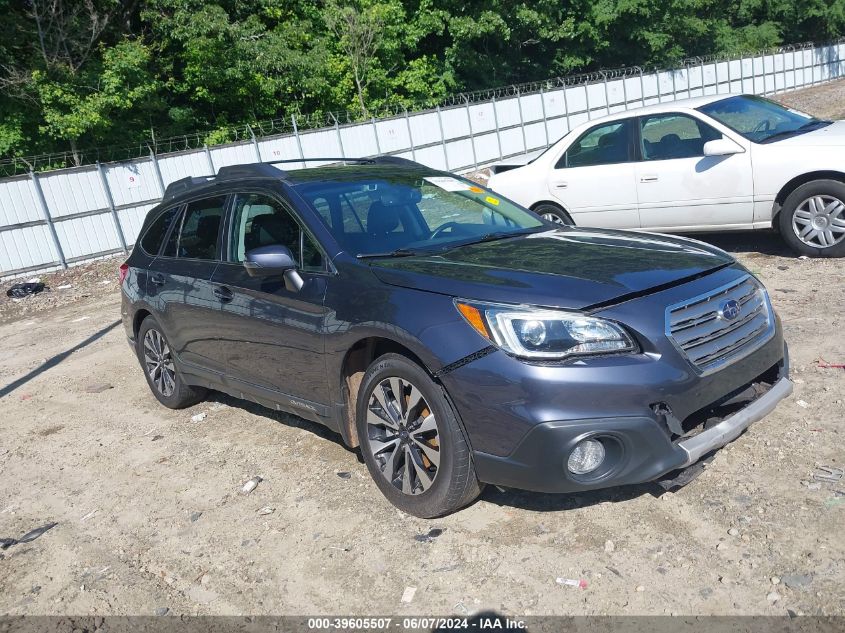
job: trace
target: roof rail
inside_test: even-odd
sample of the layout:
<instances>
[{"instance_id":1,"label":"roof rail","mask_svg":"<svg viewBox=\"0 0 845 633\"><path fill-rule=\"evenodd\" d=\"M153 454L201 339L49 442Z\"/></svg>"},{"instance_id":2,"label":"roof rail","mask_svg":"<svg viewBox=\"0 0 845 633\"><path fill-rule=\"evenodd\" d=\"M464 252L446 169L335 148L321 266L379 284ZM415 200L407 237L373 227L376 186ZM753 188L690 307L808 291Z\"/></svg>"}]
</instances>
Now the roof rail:
<instances>
[{"instance_id":1,"label":"roof rail","mask_svg":"<svg viewBox=\"0 0 845 633\"><path fill-rule=\"evenodd\" d=\"M267 162L241 164L221 167L215 176L186 177L176 181L167 186L164 193L163 202L168 201L194 188L240 178L281 178L286 175L286 171L273 166L290 163L327 162L353 164L387 164L411 166L421 166L416 162L396 156L378 156L369 158L323 157L313 158L285 159Z\"/></svg>"}]
</instances>

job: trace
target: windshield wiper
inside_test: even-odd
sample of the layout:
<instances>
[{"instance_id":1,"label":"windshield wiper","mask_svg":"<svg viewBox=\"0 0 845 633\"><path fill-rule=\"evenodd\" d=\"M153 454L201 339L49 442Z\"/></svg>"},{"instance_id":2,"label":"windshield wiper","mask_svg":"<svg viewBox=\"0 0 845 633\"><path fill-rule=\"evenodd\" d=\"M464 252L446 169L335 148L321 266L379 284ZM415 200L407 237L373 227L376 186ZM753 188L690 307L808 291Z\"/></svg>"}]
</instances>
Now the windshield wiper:
<instances>
[{"instance_id":1,"label":"windshield wiper","mask_svg":"<svg viewBox=\"0 0 845 633\"><path fill-rule=\"evenodd\" d=\"M477 238L452 245L448 245L449 248L455 248L482 243L495 241L512 238L520 237L533 232L539 232L538 229L546 230L548 227L537 227L537 229L525 229L518 232L493 232L484 234Z\"/></svg>"},{"instance_id":2,"label":"windshield wiper","mask_svg":"<svg viewBox=\"0 0 845 633\"><path fill-rule=\"evenodd\" d=\"M399 248L388 252L371 253L357 254L357 259L391 258L396 257L404 257L417 255L421 254L417 251L403 248Z\"/></svg>"},{"instance_id":3,"label":"windshield wiper","mask_svg":"<svg viewBox=\"0 0 845 633\"><path fill-rule=\"evenodd\" d=\"M831 124L831 121L818 119L813 119L792 130L785 130L772 134L759 142L767 143L777 139L806 132L821 126L825 126Z\"/></svg>"}]
</instances>

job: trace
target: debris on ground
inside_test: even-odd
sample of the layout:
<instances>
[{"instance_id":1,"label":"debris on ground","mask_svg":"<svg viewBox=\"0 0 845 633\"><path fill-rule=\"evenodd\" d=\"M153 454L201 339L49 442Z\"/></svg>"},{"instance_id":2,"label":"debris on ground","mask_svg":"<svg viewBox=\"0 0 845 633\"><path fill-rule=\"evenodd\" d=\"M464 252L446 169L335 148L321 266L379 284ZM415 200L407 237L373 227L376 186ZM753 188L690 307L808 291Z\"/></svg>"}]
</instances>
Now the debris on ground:
<instances>
[{"instance_id":1,"label":"debris on ground","mask_svg":"<svg viewBox=\"0 0 845 633\"><path fill-rule=\"evenodd\" d=\"M812 582L813 578L811 574L789 574L781 577L781 580L785 586L791 589L802 589L808 587Z\"/></svg>"},{"instance_id":2,"label":"debris on ground","mask_svg":"<svg viewBox=\"0 0 845 633\"><path fill-rule=\"evenodd\" d=\"M767 601L773 604L779 601L781 598L780 594L775 591L771 591L766 597Z\"/></svg>"},{"instance_id":3,"label":"debris on ground","mask_svg":"<svg viewBox=\"0 0 845 633\"><path fill-rule=\"evenodd\" d=\"M816 359L817 367L825 369L831 369L829 368L840 369L845 369L845 364L833 363L829 363L822 358Z\"/></svg>"},{"instance_id":4,"label":"debris on ground","mask_svg":"<svg viewBox=\"0 0 845 633\"><path fill-rule=\"evenodd\" d=\"M816 467L817 472L813 473L813 479L820 482L833 483L839 482L842 478L845 471L841 468L826 466L822 465Z\"/></svg>"},{"instance_id":5,"label":"debris on ground","mask_svg":"<svg viewBox=\"0 0 845 633\"><path fill-rule=\"evenodd\" d=\"M421 542L430 542L434 539L440 536L444 531L444 529L438 528L433 528L426 534L419 534L414 536L414 540Z\"/></svg>"},{"instance_id":6,"label":"debris on ground","mask_svg":"<svg viewBox=\"0 0 845 633\"><path fill-rule=\"evenodd\" d=\"M56 288L59 290L66 290L72 288L72 284L62 284L64 285L60 285Z\"/></svg>"},{"instance_id":7,"label":"debris on ground","mask_svg":"<svg viewBox=\"0 0 845 633\"><path fill-rule=\"evenodd\" d=\"M268 506L266 506L259 509L258 512L259 515L267 515L271 514L275 512L275 508Z\"/></svg>"},{"instance_id":8,"label":"debris on ground","mask_svg":"<svg viewBox=\"0 0 845 633\"><path fill-rule=\"evenodd\" d=\"M84 522L95 515L98 511L99 510L95 509L82 516L79 522Z\"/></svg>"},{"instance_id":9,"label":"debris on ground","mask_svg":"<svg viewBox=\"0 0 845 633\"><path fill-rule=\"evenodd\" d=\"M34 282L17 283L11 286L6 292L6 296L12 298L21 299L41 292L46 288L45 284L38 281Z\"/></svg>"},{"instance_id":10,"label":"debris on ground","mask_svg":"<svg viewBox=\"0 0 845 633\"><path fill-rule=\"evenodd\" d=\"M169 608L167 607L160 607L155 609L155 615L158 616L164 616L169 612Z\"/></svg>"},{"instance_id":11,"label":"debris on ground","mask_svg":"<svg viewBox=\"0 0 845 633\"><path fill-rule=\"evenodd\" d=\"M197 423L204 421L207 417L207 412L203 412L196 414L191 417L191 421Z\"/></svg>"},{"instance_id":12,"label":"debris on ground","mask_svg":"<svg viewBox=\"0 0 845 633\"><path fill-rule=\"evenodd\" d=\"M347 480L351 478L351 472L342 471L336 473L337 476L342 479L347 479Z\"/></svg>"},{"instance_id":13,"label":"debris on ground","mask_svg":"<svg viewBox=\"0 0 845 633\"><path fill-rule=\"evenodd\" d=\"M415 587L405 587L404 591L401 598L401 602L406 603L411 603L415 595L417 588Z\"/></svg>"},{"instance_id":14,"label":"debris on ground","mask_svg":"<svg viewBox=\"0 0 845 633\"><path fill-rule=\"evenodd\" d=\"M159 434L155 434L151 439L152 443L153 442L160 440L164 438L164 436Z\"/></svg>"},{"instance_id":15,"label":"debris on ground","mask_svg":"<svg viewBox=\"0 0 845 633\"><path fill-rule=\"evenodd\" d=\"M41 536L46 532L56 526L59 523L53 522L32 530L28 532L19 538L0 538L0 549L4 550L14 545L33 541Z\"/></svg>"},{"instance_id":16,"label":"debris on ground","mask_svg":"<svg viewBox=\"0 0 845 633\"><path fill-rule=\"evenodd\" d=\"M101 393L108 390L113 389L113 385L106 383L94 383L85 387L85 393L96 394Z\"/></svg>"},{"instance_id":17,"label":"debris on ground","mask_svg":"<svg viewBox=\"0 0 845 633\"><path fill-rule=\"evenodd\" d=\"M263 479L259 476L255 476L245 483L242 489L242 494L250 494L258 485Z\"/></svg>"},{"instance_id":18,"label":"debris on ground","mask_svg":"<svg viewBox=\"0 0 845 633\"><path fill-rule=\"evenodd\" d=\"M574 579L562 578L558 577L560 578L556 578L556 583L563 586L567 586L575 588L586 589L588 585L587 581L584 579Z\"/></svg>"},{"instance_id":19,"label":"debris on ground","mask_svg":"<svg viewBox=\"0 0 845 633\"><path fill-rule=\"evenodd\" d=\"M190 520L191 522L195 522L201 517L203 513L200 511L194 511L190 516Z\"/></svg>"},{"instance_id":20,"label":"debris on ground","mask_svg":"<svg viewBox=\"0 0 845 633\"><path fill-rule=\"evenodd\" d=\"M604 551L607 553L613 553L615 550L615 545L613 541L611 540L606 540L604 546Z\"/></svg>"}]
</instances>

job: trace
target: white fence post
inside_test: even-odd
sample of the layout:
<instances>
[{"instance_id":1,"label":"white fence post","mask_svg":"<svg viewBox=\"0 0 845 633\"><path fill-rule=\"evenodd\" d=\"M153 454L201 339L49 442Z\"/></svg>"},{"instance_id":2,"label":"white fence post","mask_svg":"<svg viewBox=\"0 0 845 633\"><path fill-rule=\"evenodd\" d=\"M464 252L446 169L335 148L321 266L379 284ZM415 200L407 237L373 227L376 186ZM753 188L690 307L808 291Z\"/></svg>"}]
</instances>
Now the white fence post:
<instances>
[{"instance_id":1,"label":"white fence post","mask_svg":"<svg viewBox=\"0 0 845 633\"><path fill-rule=\"evenodd\" d=\"M66 270L68 267L64 253L53 222L49 210L44 194L37 176L34 171L30 171L30 175L36 194L36 198L45 221L46 222L59 258L61 266Z\"/></svg>"},{"instance_id":2,"label":"white fence post","mask_svg":"<svg viewBox=\"0 0 845 633\"><path fill-rule=\"evenodd\" d=\"M341 153L341 158L346 158L346 155L343 143L338 121L333 113L329 113L334 121L334 127L339 145Z\"/></svg>"},{"instance_id":3,"label":"white fence post","mask_svg":"<svg viewBox=\"0 0 845 633\"><path fill-rule=\"evenodd\" d=\"M97 161L96 165L99 176L106 198L114 223L116 231L120 241L124 253L128 252L127 244L125 238L115 206L114 200L106 177L104 169L101 163Z\"/></svg>"},{"instance_id":4,"label":"white fence post","mask_svg":"<svg viewBox=\"0 0 845 633\"><path fill-rule=\"evenodd\" d=\"M302 160L302 168L306 168L306 163L304 157L303 149L300 136L298 131L298 127L296 121L296 116L292 113L291 117L294 133L300 157Z\"/></svg>"},{"instance_id":5,"label":"white fence post","mask_svg":"<svg viewBox=\"0 0 845 633\"><path fill-rule=\"evenodd\" d=\"M524 154L528 154L527 137L525 127L525 123L523 114L523 110L521 100L521 91L517 87L517 101L519 116L520 123L520 127L522 135L524 150Z\"/></svg>"},{"instance_id":6,"label":"white fence post","mask_svg":"<svg viewBox=\"0 0 845 633\"><path fill-rule=\"evenodd\" d=\"M252 143L256 158L256 162L263 163L262 159L259 146L255 135L253 129L248 124L246 127L250 134Z\"/></svg>"},{"instance_id":7,"label":"white fence post","mask_svg":"<svg viewBox=\"0 0 845 633\"><path fill-rule=\"evenodd\" d=\"M371 121L377 149L377 154L380 155L382 154L379 137L378 131L378 127L377 127L375 118L371 116Z\"/></svg>"},{"instance_id":8,"label":"white fence post","mask_svg":"<svg viewBox=\"0 0 845 633\"><path fill-rule=\"evenodd\" d=\"M447 172L450 169L447 149L442 118L441 110L439 104L436 108L440 133L442 150L443 152L446 169Z\"/></svg>"},{"instance_id":9,"label":"white fence post","mask_svg":"<svg viewBox=\"0 0 845 633\"><path fill-rule=\"evenodd\" d=\"M207 144L204 144L203 147L204 152L209 171L211 176L215 175L216 173L211 152Z\"/></svg>"},{"instance_id":10,"label":"white fence post","mask_svg":"<svg viewBox=\"0 0 845 633\"><path fill-rule=\"evenodd\" d=\"M502 147L501 138L496 105L496 101L495 96L491 98L493 110L494 121L496 136L499 154L500 159L504 158Z\"/></svg>"},{"instance_id":11,"label":"white fence post","mask_svg":"<svg viewBox=\"0 0 845 633\"><path fill-rule=\"evenodd\" d=\"M541 82L540 87L540 94L541 108L543 120L545 135L545 145L549 146L550 142L550 138L546 111L545 100L545 95L543 85Z\"/></svg>"},{"instance_id":12,"label":"white fence post","mask_svg":"<svg viewBox=\"0 0 845 633\"><path fill-rule=\"evenodd\" d=\"M466 114L469 130L470 140L473 158L473 164L476 171L478 170L478 164L475 145L474 140L474 136L470 111L469 100L464 96L466 107Z\"/></svg>"},{"instance_id":13,"label":"white fence post","mask_svg":"<svg viewBox=\"0 0 845 633\"><path fill-rule=\"evenodd\" d=\"M158 163L157 158L152 148L148 147L149 152L151 161L156 179L160 189L161 194L160 197L163 198L166 189L164 183L160 169ZM212 176L214 173L213 168L212 170ZM207 146L206 147L206 151L208 151Z\"/></svg>"},{"instance_id":14,"label":"white fence post","mask_svg":"<svg viewBox=\"0 0 845 633\"><path fill-rule=\"evenodd\" d=\"M413 140L413 136L412 129L410 122L410 118L406 108L403 106L404 113L410 146L412 156L412 160L416 161L416 152L415 145Z\"/></svg>"}]
</instances>

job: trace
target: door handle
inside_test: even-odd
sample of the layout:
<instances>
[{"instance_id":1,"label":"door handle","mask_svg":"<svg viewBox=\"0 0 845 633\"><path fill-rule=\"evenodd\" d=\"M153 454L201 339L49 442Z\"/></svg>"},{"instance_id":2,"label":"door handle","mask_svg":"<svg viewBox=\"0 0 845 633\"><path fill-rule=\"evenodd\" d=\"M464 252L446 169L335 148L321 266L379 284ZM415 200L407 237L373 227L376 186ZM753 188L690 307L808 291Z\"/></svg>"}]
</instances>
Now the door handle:
<instances>
[{"instance_id":1,"label":"door handle","mask_svg":"<svg viewBox=\"0 0 845 633\"><path fill-rule=\"evenodd\" d=\"M567 182L556 182L558 183L554 183L555 188L560 189L565 189L569 186Z\"/></svg>"},{"instance_id":2,"label":"door handle","mask_svg":"<svg viewBox=\"0 0 845 633\"><path fill-rule=\"evenodd\" d=\"M232 301L233 297L233 293L230 289L224 286L216 287L213 291L213 293L221 302L226 303Z\"/></svg>"},{"instance_id":3,"label":"door handle","mask_svg":"<svg viewBox=\"0 0 845 633\"><path fill-rule=\"evenodd\" d=\"M150 276L150 281L154 284L160 286L165 284L165 279L164 275L156 273Z\"/></svg>"},{"instance_id":4,"label":"door handle","mask_svg":"<svg viewBox=\"0 0 845 633\"><path fill-rule=\"evenodd\" d=\"M641 176L640 181L642 183L648 183L657 182L659 179L657 175L643 175L645 176Z\"/></svg>"}]
</instances>

